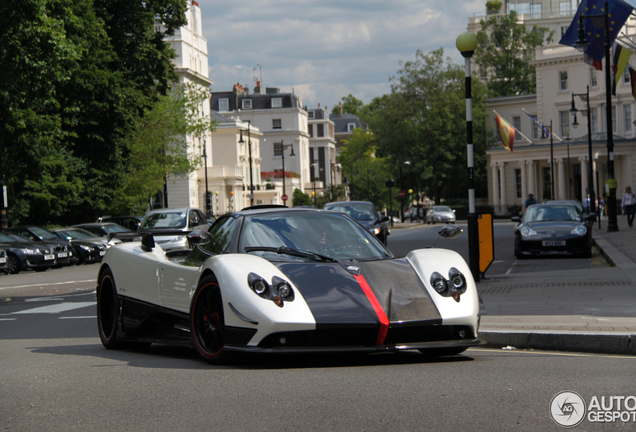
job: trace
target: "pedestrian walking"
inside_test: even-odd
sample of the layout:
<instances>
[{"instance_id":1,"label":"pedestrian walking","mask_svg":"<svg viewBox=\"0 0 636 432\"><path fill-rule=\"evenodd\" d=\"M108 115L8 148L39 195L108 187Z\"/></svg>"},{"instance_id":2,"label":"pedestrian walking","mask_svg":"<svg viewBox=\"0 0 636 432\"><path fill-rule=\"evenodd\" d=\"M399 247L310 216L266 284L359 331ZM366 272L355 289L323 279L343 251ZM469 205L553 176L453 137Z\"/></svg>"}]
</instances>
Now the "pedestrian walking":
<instances>
[{"instance_id":1,"label":"pedestrian walking","mask_svg":"<svg viewBox=\"0 0 636 432\"><path fill-rule=\"evenodd\" d=\"M627 186L623 195L621 205L624 214L626 214L629 227L633 227L633 223L636 212L636 196L632 191L631 186Z\"/></svg>"},{"instance_id":2,"label":"pedestrian walking","mask_svg":"<svg viewBox=\"0 0 636 432\"><path fill-rule=\"evenodd\" d=\"M537 204L538 202L534 197L532 193L530 193L524 203L523 210L524 214L525 212L525 211L530 205Z\"/></svg>"},{"instance_id":3,"label":"pedestrian walking","mask_svg":"<svg viewBox=\"0 0 636 432\"><path fill-rule=\"evenodd\" d=\"M599 213L599 218L602 219L605 209L605 204L603 199L602 196L597 200L598 205L597 206Z\"/></svg>"}]
</instances>

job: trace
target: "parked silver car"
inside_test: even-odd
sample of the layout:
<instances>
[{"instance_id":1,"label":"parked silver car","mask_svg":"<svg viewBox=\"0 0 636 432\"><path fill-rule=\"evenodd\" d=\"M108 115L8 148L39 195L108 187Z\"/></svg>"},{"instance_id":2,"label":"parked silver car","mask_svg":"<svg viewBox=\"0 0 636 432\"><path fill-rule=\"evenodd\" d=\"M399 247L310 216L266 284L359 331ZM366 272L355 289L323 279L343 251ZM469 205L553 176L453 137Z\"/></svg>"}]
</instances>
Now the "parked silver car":
<instances>
[{"instance_id":1,"label":"parked silver car","mask_svg":"<svg viewBox=\"0 0 636 432\"><path fill-rule=\"evenodd\" d=\"M194 230L207 230L210 225L201 210L196 208L176 208L174 209L159 209L148 212L143 219L138 230L139 235L146 233L152 234L156 243L160 245L164 250L184 249L188 248L187 234Z\"/></svg>"}]
</instances>

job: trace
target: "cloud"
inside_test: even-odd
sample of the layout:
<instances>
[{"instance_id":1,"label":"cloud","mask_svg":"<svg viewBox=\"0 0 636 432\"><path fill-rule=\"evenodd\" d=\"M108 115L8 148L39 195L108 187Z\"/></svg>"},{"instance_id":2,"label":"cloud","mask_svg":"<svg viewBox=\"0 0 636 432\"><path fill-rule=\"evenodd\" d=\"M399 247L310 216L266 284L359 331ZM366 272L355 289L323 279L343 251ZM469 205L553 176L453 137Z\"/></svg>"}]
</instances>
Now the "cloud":
<instances>
[{"instance_id":1,"label":"cloud","mask_svg":"<svg viewBox=\"0 0 636 432\"><path fill-rule=\"evenodd\" d=\"M229 90L237 82L252 88L262 73L264 87L277 87L286 92L294 91L308 107L316 107L318 103L331 106L350 93L367 103L374 98L390 91L389 78L397 73L400 61L412 60L418 49L427 52L443 47L446 55L459 64L463 62L455 47L455 37L466 30L469 15L485 13L484 0L456 0L444 2L428 0L346 0L323 0L319 2L311 0L248 0L231 2L216 0L197 0L202 13L204 35L208 43L210 78L214 80L213 91Z\"/></svg>"}]
</instances>

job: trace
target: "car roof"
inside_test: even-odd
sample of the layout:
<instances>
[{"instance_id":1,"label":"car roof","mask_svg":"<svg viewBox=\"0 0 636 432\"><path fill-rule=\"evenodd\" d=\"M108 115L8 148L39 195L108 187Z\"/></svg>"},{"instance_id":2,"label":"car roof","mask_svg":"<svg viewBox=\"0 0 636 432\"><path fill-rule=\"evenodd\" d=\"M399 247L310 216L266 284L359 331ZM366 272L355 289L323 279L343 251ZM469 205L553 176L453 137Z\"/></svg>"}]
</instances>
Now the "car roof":
<instances>
[{"instance_id":1,"label":"car roof","mask_svg":"<svg viewBox=\"0 0 636 432\"><path fill-rule=\"evenodd\" d=\"M157 209L149 211L146 215L151 214L161 213L170 212L185 212L191 210L197 210L203 212L203 211L198 208L192 207L182 207L180 208L169 208Z\"/></svg>"},{"instance_id":2,"label":"car roof","mask_svg":"<svg viewBox=\"0 0 636 432\"><path fill-rule=\"evenodd\" d=\"M116 225L120 226L119 224L112 222L94 222L90 223L86 223L73 225L71 228L76 227L74 228L89 227L99 227Z\"/></svg>"},{"instance_id":3,"label":"car roof","mask_svg":"<svg viewBox=\"0 0 636 432\"><path fill-rule=\"evenodd\" d=\"M550 207L559 206L561 207L565 206L576 207L575 203L571 202L568 202L564 200L565 201L551 201L543 203L534 204L528 207L528 208L533 207Z\"/></svg>"}]
</instances>

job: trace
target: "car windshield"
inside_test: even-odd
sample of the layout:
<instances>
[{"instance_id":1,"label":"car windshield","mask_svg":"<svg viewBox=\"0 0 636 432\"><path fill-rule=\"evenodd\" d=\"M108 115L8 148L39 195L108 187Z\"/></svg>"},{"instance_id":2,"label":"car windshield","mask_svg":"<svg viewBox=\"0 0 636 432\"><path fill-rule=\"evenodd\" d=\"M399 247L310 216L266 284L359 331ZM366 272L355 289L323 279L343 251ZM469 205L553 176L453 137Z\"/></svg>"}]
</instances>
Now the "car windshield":
<instances>
[{"instance_id":1,"label":"car windshield","mask_svg":"<svg viewBox=\"0 0 636 432\"><path fill-rule=\"evenodd\" d=\"M33 227L29 229L33 234L37 236L40 240L58 240L58 239L55 235L48 231L37 227Z\"/></svg>"},{"instance_id":2,"label":"car windshield","mask_svg":"<svg viewBox=\"0 0 636 432\"><path fill-rule=\"evenodd\" d=\"M165 229L182 228L186 228L187 214L184 210L178 212L169 212L153 213L146 216L140 225L140 229L167 228Z\"/></svg>"},{"instance_id":3,"label":"car windshield","mask_svg":"<svg viewBox=\"0 0 636 432\"><path fill-rule=\"evenodd\" d=\"M529 206L523 218L523 223L542 221L580 221L580 217L576 207L572 206Z\"/></svg>"},{"instance_id":4,"label":"car windshield","mask_svg":"<svg viewBox=\"0 0 636 432\"><path fill-rule=\"evenodd\" d=\"M341 215L315 212L292 211L284 211L246 216L238 248L242 252L246 252L246 248L286 248L313 253L336 259L354 259L362 261L385 259L391 257L390 253L377 241L375 237L349 219ZM260 254L269 259L309 259L307 258L290 258L289 254L278 254L273 251L250 251L250 253Z\"/></svg>"},{"instance_id":5,"label":"car windshield","mask_svg":"<svg viewBox=\"0 0 636 432\"><path fill-rule=\"evenodd\" d=\"M56 232L60 237L68 240L87 239L94 238L98 238L98 236L86 230L82 229L69 229L67 230L56 230Z\"/></svg>"},{"instance_id":6,"label":"car windshield","mask_svg":"<svg viewBox=\"0 0 636 432\"><path fill-rule=\"evenodd\" d=\"M452 210L447 206L434 206L433 209L434 212L452 212Z\"/></svg>"},{"instance_id":7,"label":"car windshield","mask_svg":"<svg viewBox=\"0 0 636 432\"><path fill-rule=\"evenodd\" d=\"M374 211L371 205L365 204L336 204L334 205L325 206L324 209L327 210L338 212L346 214L352 218L359 221L371 221L375 219Z\"/></svg>"}]
</instances>

